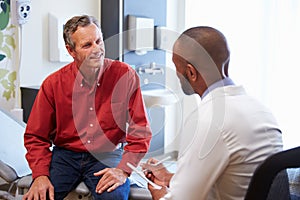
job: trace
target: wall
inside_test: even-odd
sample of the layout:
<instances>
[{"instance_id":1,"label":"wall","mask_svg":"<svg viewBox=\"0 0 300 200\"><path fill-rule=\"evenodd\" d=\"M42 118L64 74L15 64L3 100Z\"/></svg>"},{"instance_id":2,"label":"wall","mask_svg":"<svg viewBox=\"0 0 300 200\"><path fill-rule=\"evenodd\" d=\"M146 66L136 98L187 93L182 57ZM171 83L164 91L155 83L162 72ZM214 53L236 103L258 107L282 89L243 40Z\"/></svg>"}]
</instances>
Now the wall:
<instances>
[{"instance_id":1,"label":"wall","mask_svg":"<svg viewBox=\"0 0 300 200\"><path fill-rule=\"evenodd\" d=\"M66 63L54 63L49 61L48 20L48 13L52 13L64 15L72 15L85 13L96 16L100 19L100 4L101 0L65 0L61 1L57 0L48 1L44 0L32 0L32 11L28 23L24 24L23 29L22 55L20 75L21 87L40 85L46 76L62 67ZM186 115L194 108L196 100L194 96L189 97L184 96L183 100L178 104L166 107L166 117L165 121L166 131L168 134L165 140L165 146L170 150L177 149L179 137L182 125ZM179 33L183 31L185 23L184 12L184 8L185 0L166 0L167 3L166 26L171 30ZM166 49L166 86L175 90L181 91L180 87L171 58L171 49Z\"/></svg>"},{"instance_id":2,"label":"wall","mask_svg":"<svg viewBox=\"0 0 300 200\"><path fill-rule=\"evenodd\" d=\"M48 27L48 13L54 13L60 15L70 16L80 14L87 14L96 16L99 20L99 12L100 8L99 3L100 0L50 0L52 1L44 0L31 0L32 4L32 10L28 23L24 24L22 30L23 28L22 54L20 74L21 74L20 78L21 86L27 86L40 85L46 76L58 69L62 67L65 63L54 62L50 62L48 54L49 54Z\"/></svg>"}]
</instances>

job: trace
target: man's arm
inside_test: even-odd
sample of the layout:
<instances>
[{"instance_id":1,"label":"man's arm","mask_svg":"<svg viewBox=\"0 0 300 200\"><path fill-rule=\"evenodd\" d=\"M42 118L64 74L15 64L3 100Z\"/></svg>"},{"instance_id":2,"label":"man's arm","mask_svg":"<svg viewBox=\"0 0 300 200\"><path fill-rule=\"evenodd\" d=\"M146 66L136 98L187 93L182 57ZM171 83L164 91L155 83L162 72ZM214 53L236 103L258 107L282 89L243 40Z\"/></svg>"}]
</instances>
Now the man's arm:
<instances>
[{"instance_id":1,"label":"man's arm","mask_svg":"<svg viewBox=\"0 0 300 200\"><path fill-rule=\"evenodd\" d=\"M129 97L128 108L128 126L126 138L127 143L124 148L124 152L122 158L122 159L117 168L119 168L130 174L133 171L127 166L127 162L129 162L135 166L137 166L141 159L144 157L148 150L150 145L150 141L152 137L152 134L149 122L147 113L142 96L140 85L139 78L135 71L130 68L127 75L128 77L128 93Z\"/></svg>"},{"instance_id":2,"label":"man's arm","mask_svg":"<svg viewBox=\"0 0 300 200\"><path fill-rule=\"evenodd\" d=\"M28 192L23 196L23 200L33 200L35 199L46 200L49 196L50 200L54 200L54 188L49 179L49 170L51 159L52 154L50 150L51 143L50 138L50 134L53 129L52 121L54 113L53 106L49 103L51 102L45 91L44 84L39 91L35 101L32 108L30 116L27 123L26 129L24 135L24 144L27 150L26 158L32 171L32 175L33 181Z\"/></svg>"},{"instance_id":3,"label":"man's arm","mask_svg":"<svg viewBox=\"0 0 300 200\"><path fill-rule=\"evenodd\" d=\"M120 162L116 168L108 168L95 173L96 176L103 176L100 180L96 188L96 192L111 191L125 183L127 177L131 174L132 170L127 166L127 161L136 166L148 151L151 138L152 134L148 120L146 111L142 97L141 90L139 84L139 79L135 71L128 67L129 69L126 73L119 81L117 87L114 88L115 91L120 91L120 93L116 92L118 94L125 92L127 96L128 94L127 104L125 104L125 108L127 112L128 125L126 137L126 144L124 148L124 152L122 158ZM126 99L123 100L126 102Z\"/></svg>"},{"instance_id":4,"label":"man's arm","mask_svg":"<svg viewBox=\"0 0 300 200\"><path fill-rule=\"evenodd\" d=\"M42 175L49 176L49 170L51 158L51 153L50 149L51 145L50 135L54 129L53 124L55 124L54 119L55 114L53 106L51 103L51 97L46 92L47 87L43 84L40 89L37 95L36 99L34 103L28 120L24 135L24 144L27 150L26 158L32 171L33 180L37 177Z\"/></svg>"}]
</instances>

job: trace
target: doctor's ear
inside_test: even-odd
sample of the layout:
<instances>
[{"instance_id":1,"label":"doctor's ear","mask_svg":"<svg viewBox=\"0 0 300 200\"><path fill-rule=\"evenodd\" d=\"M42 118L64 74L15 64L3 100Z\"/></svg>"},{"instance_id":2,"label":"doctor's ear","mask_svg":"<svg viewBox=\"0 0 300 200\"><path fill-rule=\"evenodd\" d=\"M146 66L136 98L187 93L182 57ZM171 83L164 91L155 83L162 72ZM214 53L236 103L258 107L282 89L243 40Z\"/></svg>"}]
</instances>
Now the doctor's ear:
<instances>
[{"instance_id":1,"label":"doctor's ear","mask_svg":"<svg viewBox=\"0 0 300 200\"><path fill-rule=\"evenodd\" d=\"M191 81L195 81L197 80L197 76L198 76L196 68L191 64L189 62L186 66L186 74L189 80Z\"/></svg>"}]
</instances>

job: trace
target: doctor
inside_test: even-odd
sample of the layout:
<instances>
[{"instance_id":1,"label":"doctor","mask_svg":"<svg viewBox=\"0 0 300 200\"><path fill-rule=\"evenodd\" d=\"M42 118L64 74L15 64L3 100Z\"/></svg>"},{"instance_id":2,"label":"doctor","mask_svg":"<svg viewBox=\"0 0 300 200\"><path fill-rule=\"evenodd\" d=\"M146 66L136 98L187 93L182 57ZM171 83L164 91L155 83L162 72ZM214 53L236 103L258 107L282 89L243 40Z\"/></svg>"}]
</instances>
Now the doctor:
<instances>
[{"instance_id":1,"label":"doctor","mask_svg":"<svg viewBox=\"0 0 300 200\"><path fill-rule=\"evenodd\" d=\"M247 95L243 87L237 85L227 76L230 57L229 49L224 35L219 31L211 27L201 26L191 28L182 33L173 46L173 59L183 92L187 95L198 94L202 99L200 104L187 119L184 125L182 136L182 142L175 174L170 173L163 165L153 166L158 160L150 159L142 166L150 171L146 175L149 179L162 186L160 191L148 185L154 200L164 199L183 200L202 200L206 199L219 200L243 200L252 175L257 166L261 163L270 155L282 150L282 135L275 118L269 110L259 102Z\"/></svg>"}]
</instances>

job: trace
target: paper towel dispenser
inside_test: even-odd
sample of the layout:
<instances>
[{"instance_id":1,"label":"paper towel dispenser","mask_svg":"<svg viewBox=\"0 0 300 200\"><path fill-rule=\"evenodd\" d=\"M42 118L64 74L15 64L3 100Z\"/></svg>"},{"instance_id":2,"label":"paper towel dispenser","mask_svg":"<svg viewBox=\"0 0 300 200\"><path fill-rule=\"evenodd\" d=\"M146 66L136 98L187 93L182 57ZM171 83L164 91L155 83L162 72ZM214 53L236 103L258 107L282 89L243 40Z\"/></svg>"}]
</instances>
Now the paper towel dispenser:
<instances>
[{"instance_id":1,"label":"paper towel dispenser","mask_svg":"<svg viewBox=\"0 0 300 200\"><path fill-rule=\"evenodd\" d=\"M63 31L64 25L68 19L69 18L56 15L49 13L49 21L48 19L49 27L49 60L53 62L71 62L74 60L73 59L69 54L65 46L65 44L63 38Z\"/></svg>"},{"instance_id":2,"label":"paper towel dispenser","mask_svg":"<svg viewBox=\"0 0 300 200\"><path fill-rule=\"evenodd\" d=\"M129 15L128 18L128 42L127 49L131 51L135 51L136 54L141 55L146 54L148 50L149 51L155 50L154 49L154 19L152 18L139 17L137 16Z\"/></svg>"}]
</instances>

